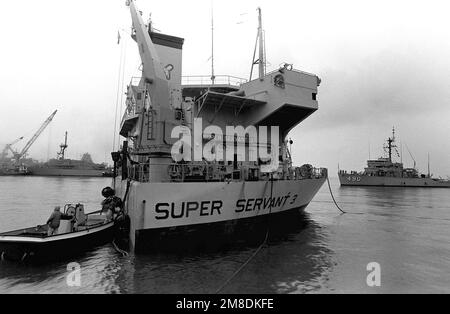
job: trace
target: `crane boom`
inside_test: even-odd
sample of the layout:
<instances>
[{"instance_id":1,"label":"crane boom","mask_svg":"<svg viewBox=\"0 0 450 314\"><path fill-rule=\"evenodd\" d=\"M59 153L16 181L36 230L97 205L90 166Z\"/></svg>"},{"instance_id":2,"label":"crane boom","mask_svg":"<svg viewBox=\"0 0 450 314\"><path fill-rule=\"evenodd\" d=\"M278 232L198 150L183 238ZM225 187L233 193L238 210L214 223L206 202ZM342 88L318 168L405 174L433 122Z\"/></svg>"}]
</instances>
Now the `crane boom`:
<instances>
[{"instance_id":1,"label":"crane boom","mask_svg":"<svg viewBox=\"0 0 450 314\"><path fill-rule=\"evenodd\" d=\"M134 3L135 2L131 0L126 3L130 8L133 26L133 36L138 44L140 56L143 64L143 75L147 81L154 83L155 80L160 81L160 85L163 81L167 86L167 79L164 73L164 68L161 63L155 47L150 37L147 27L144 23L140 13L138 11Z\"/></svg>"},{"instance_id":2,"label":"crane boom","mask_svg":"<svg viewBox=\"0 0 450 314\"><path fill-rule=\"evenodd\" d=\"M406 147L408 152L414 163L414 170L416 167L416 161L413 156L413 155L410 150L408 146L408 145L405 144Z\"/></svg>"},{"instance_id":3,"label":"crane boom","mask_svg":"<svg viewBox=\"0 0 450 314\"><path fill-rule=\"evenodd\" d=\"M12 152L13 155L17 154L16 153L12 148L13 144L14 145L23 139L25 137L20 137L11 143L6 145L5 146L1 154L1 159L5 159L8 154L8 150Z\"/></svg>"},{"instance_id":4,"label":"crane boom","mask_svg":"<svg viewBox=\"0 0 450 314\"><path fill-rule=\"evenodd\" d=\"M45 121L38 130L33 136L27 143L20 153L16 153L15 156L16 162L20 162L18 161L27 153L30 148L41 134L50 123L53 119L57 112L57 110L55 110Z\"/></svg>"}]
</instances>

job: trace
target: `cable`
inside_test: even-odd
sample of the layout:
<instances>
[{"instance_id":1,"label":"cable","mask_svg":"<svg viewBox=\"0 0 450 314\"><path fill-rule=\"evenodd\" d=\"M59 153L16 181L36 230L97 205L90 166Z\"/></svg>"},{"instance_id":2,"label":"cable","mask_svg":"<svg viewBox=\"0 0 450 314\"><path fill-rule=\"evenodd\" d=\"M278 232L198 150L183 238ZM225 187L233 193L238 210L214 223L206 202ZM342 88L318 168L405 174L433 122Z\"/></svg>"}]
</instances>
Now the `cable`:
<instances>
[{"instance_id":1,"label":"cable","mask_svg":"<svg viewBox=\"0 0 450 314\"><path fill-rule=\"evenodd\" d=\"M123 114L123 109L124 85L124 78L126 65L127 55L127 49L126 42L125 40L124 46L124 50L122 64L121 83L121 89L120 106L120 110L119 114ZM120 135L118 138L118 147L120 147Z\"/></svg>"},{"instance_id":2,"label":"cable","mask_svg":"<svg viewBox=\"0 0 450 314\"><path fill-rule=\"evenodd\" d=\"M129 256L128 252L125 251L120 249L116 244L115 241L115 237L112 242L113 245L116 251L122 255L122 257L126 257Z\"/></svg>"},{"instance_id":3,"label":"cable","mask_svg":"<svg viewBox=\"0 0 450 314\"><path fill-rule=\"evenodd\" d=\"M272 207L273 187L273 175L272 173L270 183L271 181L271 190L269 208L269 213L267 217L267 226L265 238L264 240L254 253L240 266L238 270L234 272L232 276L215 292L215 294L219 294L240 272L253 260L267 243L267 241L269 237L270 223L269 218L270 220L270 215L272 211Z\"/></svg>"},{"instance_id":4,"label":"cable","mask_svg":"<svg viewBox=\"0 0 450 314\"><path fill-rule=\"evenodd\" d=\"M121 47L121 51L119 63L118 77L117 88L116 98L115 117L114 125L113 138L113 146L112 148L114 152L115 150L116 141L117 123L118 117L119 113L118 113L120 93L121 91L121 81L123 64L124 46L122 42Z\"/></svg>"},{"instance_id":5,"label":"cable","mask_svg":"<svg viewBox=\"0 0 450 314\"><path fill-rule=\"evenodd\" d=\"M332 198L334 203L339 210L344 214L346 214L346 212L340 208L335 199L332 191L331 186L328 175L327 177L327 180L330 193L330 194Z\"/></svg>"}]
</instances>

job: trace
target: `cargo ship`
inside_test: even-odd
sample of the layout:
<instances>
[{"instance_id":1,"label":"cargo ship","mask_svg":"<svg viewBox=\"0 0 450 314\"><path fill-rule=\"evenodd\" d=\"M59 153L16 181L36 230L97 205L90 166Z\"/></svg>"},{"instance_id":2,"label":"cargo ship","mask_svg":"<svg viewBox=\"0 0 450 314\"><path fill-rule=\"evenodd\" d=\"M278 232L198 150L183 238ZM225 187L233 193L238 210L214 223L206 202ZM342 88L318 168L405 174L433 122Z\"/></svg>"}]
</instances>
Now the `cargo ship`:
<instances>
[{"instance_id":1,"label":"cargo ship","mask_svg":"<svg viewBox=\"0 0 450 314\"><path fill-rule=\"evenodd\" d=\"M430 173L426 174L421 174L415 167L411 168L404 168L403 163L394 161L393 156L394 152L398 152L395 142L395 129L392 129L392 137L387 138L384 149L388 156L372 160L367 160L367 166L363 172L353 171L339 170L338 174L341 186L367 186L390 187L416 187L439 188L450 188L450 180L446 180L438 178L433 178Z\"/></svg>"},{"instance_id":2,"label":"cargo ship","mask_svg":"<svg viewBox=\"0 0 450 314\"><path fill-rule=\"evenodd\" d=\"M65 152L68 147L67 140L67 131L65 134L65 142L60 145L60 150L57 154L57 159L52 159L45 163L34 164L28 167L28 175L41 176L73 177L106 177L110 176L111 170L105 163L98 164L93 162L90 153L85 153L80 160L69 159L65 158Z\"/></svg>"},{"instance_id":3,"label":"cargo ship","mask_svg":"<svg viewBox=\"0 0 450 314\"><path fill-rule=\"evenodd\" d=\"M120 150L112 153L115 174L112 185L116 195L124 200L124 208L130 219L129 236L131 247L135 252L173 248L178 251L186 246L202 247L212 245L219 247L231 241L245 241L260 225L264 231L271 224L283 228L283 221L290 221L303 212L327 179L327 168L315 168L311 165L294 166L290 147L293 143L288 137L289 132L318 109L317 94L321 81L317 75L297 70L291 64L285 64L266 74L265 49L260 8L258 33L259 57L252 66L259 66L258 78L248 80L214 74L214 67L211 77L182 77L182 52L184 39L155 32L150 24L145 24L134 2L130 0L128 4L132 19L132 38L137 44L142 63L142 77L132 80L127 89L126 108L120 126L120 135L125 139Z\"/></svg>"}]
</instances>

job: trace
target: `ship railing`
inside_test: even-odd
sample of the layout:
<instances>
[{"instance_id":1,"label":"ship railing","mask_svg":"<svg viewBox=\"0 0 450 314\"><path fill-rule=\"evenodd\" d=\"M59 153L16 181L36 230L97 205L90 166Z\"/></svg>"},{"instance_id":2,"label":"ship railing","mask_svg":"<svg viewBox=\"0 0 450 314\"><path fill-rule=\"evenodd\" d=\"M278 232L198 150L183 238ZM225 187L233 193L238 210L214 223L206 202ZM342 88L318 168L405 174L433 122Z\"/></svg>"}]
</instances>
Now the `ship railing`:
<instances>
[{"instance_id":1,"label":"ship railing","mask_svg":"<svg viewBox=\"0 0 450 314\"><path fill-rule=\"evenodd\" d=\"M211 76L182 76L182 86L197 85L203 86L220 85L225 85L238 87L243 84L248 82L248 80L241 78L233 76L227 75L216 75L213 83Z\"/></svg>"},{"instance_id":2,"label":"ship railing","mask_svg":"<svg viewBox=\"0 0 450 314\"><path fill-rule=\"evenodd\" d=\"M307 171L301 171L302 167L294 167L286 168L280 165L279 170L273 173L262 173L259 166L255 165L242 166L235 169L234 165L202 163L190 163L186 164L182 163L138 163L128 167L128 177L133 180L144 183L152 181L152 174L150 169L158 169L158 177L163 181L174 182L190 182L194 181L205 182L245 181L266 181L272 178L276 180L293 180L322 179L328 177L328 169L324 168L311 168ZM161 176L161 169L166 169L166 173Z\"/></svg>"},{"instance_id":3,"label":"ship railing","mask_svg":"<svg viewBox=\"0 0 450 314\"><path fill-rule=\"evenodd\" d=\"M286 70L297 73L310 76L318 76L315 74L299 70L294 68L291 68L289 67L293 65L287 64L285 65L288 67L282 66L279 67L279 68L267 73L266 75L271 75L277 73L281 70Z\"/></svg>"}]
</instances>

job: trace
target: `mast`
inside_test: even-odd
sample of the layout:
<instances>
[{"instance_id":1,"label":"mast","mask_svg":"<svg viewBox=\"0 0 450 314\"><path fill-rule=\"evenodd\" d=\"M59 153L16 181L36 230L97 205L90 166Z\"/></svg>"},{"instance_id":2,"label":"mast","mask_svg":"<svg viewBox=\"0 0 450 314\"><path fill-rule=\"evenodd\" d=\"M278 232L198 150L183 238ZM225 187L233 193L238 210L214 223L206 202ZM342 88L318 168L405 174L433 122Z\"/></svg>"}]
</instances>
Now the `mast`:
<instances>
[{"instance_id":1,"label":"mast","mask_svg":"<svg viewBox=\"0 0 450 314\"><path fill-rule=\"evenodd\" d=\"M68 146L67 143L67 139L68 133L66 130L65 135L65 140L64 144L61 144L60 147L60 152L58 154L58 159L60 160L64 160L65 158L65 150L66 150Z\"/></svg>"},{"instance_id":2,"label":"mast","mask_svg":"<svg viewBox=\"0 0 450 314\"><path fill-rule=\"evenodd\" d=\"M428 152L428 177L430 178L431 177L430 168L430 155Z\"/></svg>"},{"instance_id":3,"label":"mast","mask_svg":"<svg viewBox=\"0 0 450 314\"><path fill-rule=\"evenodd\" d=\"M211 40L212 45L211 66L211 77L212 85L216 84L215 83L215 77L214 58L214 11L213 0L211 0L211 28L212 42Z\"/></svg>"},{"instance_id":4,"label":"mast","mask_svg":"<svg viewBox=\"0 0 450 314\"><path fill-rule=\"evenodd\" d=\"M262 23L262 13L261 8L258 8L258 12L259 16L258 18L259 24L258 32L259 40L259 77L261 81L264 78L265 74L265 63L264 44L264 37Z\"/></svg>"},{"instance_id":5,"label":"mast","mask_svg":"<svg viewBox=\"0 0 450 314\"><path fill-rule=\"evenodd\" d=\"M265 75L266 66L265 53L265 35L263 30L262 21L262 12L260 7L258 7L258 29L257 36L253 57L251 70L250 75L250 81L252 80L253 76L253 70L255 65L258 64L259 66L259 79L262 81ZM259 44L259 59L255 60L256 57L257 47Z\"/></svg>"},{"instance_id":6,"label":"mast","mask_svg":"<svg viewBox=\"0 0 450 314\"><path fill-rule=\"evenodd\" d=\"M393 126L392 133L392 137L388 138L388 144L387 148L388 150L389 162L392 162L392 150L397 147L394 145L395 141L395 129Z\"/></svg>"}]
</instances>

